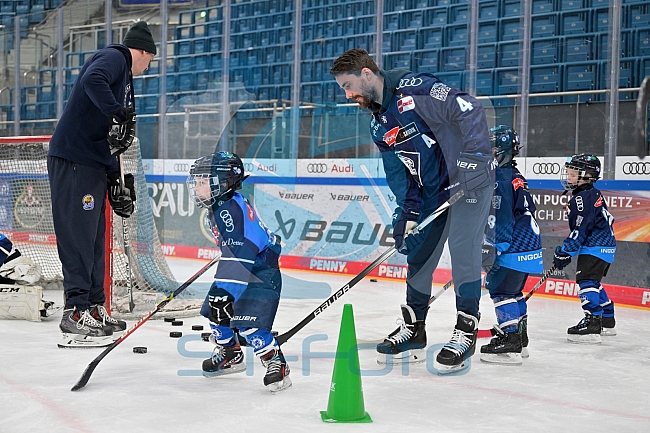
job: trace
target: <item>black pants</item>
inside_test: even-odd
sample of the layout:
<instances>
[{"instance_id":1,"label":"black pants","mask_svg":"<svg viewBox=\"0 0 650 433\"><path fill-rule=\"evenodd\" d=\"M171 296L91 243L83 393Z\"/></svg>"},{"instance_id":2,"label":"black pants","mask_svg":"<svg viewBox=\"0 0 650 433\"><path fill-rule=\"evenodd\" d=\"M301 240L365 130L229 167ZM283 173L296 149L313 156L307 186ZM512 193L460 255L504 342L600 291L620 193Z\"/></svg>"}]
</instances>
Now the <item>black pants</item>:
<instances>
[{"instance_id":1,"label":"black pants","mask_svg":"<svg viewBox=\"0 0 650 433\"><path fill-rule=\"evenodd\" d=\"M59 257L62 264L65 308L77 307L81 311L89 308L90 304L105 303L104 285L105 260L105 214L107 183L105 170L84 166L62 158L48 156L48 169L51 192L53 223L56 236Z\"/></svg>"}]
</instances>

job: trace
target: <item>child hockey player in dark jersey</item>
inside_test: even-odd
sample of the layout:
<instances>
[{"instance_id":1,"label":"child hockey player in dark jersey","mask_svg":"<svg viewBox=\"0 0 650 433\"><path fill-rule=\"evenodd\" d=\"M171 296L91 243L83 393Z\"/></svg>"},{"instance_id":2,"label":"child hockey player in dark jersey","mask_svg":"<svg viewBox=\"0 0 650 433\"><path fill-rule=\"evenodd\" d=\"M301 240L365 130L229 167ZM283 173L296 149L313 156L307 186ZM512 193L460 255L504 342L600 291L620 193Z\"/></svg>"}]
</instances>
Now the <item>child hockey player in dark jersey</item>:
<instances>
[{"instance_id":1,"label":"child hockey player in dark jersey","mask_svg":"<svg viewBox=\"0 0 650 433\"><path fill-rule=\"evenodd\" d=\"M488 344L481 347L480 361L491 363L520 365L523 357L527 357L527 308L522 291L530 273L542 273L543 267L540 230L534 216L535 206L527 187L527 182L516 167L514 157L519 154L520 144L519 136L512 128L502 125L490 129L490 137L495 157L499 164L496 173L496 182L491 214L488 218L486 240L488 244L487 249L495 251L493 264L486 277L485 285L494 303L498 325L494 326L494 337Z\"/></svg>"},{"instance_id":2,"label":"child hockey player in dark jersey","mask_svg":"<svg viewBox=\"0 0 650 433\"><path fill-rule=\"evenodd\" d=\"M221 249L222 255L211 287L200 313L208 319L216 345L212 358L203 361L203 376L210 377L245 371L244 356L233 327L237 329L267 369L263 384L273 392L291 387L290 369L278 344L270 331L278 308L282 283L278 261L281 250L280 239L264 225L253 208L238 191L245 177L243 163L237 155L227 152L220 152L197 159L192 165L187 182L191 196L197 205L208 209L210 224Z\"/></svg>"},{"instance_id":3,"label":"child hockey player in dark jersey","mask_svg":"<svg viewBox=\"0 0 650 433\"><path fill-rule=\"evenodd\" d=\"M561 246L555 249L554 262L556 269L562 269L570 263L572 258L577 255L576 281L579 285L579 295L585 316L576 326L568 328L568 338L569 342L597 344L602 342L601 335L615 335L614 305L610 300L600 282L607 272L614 259L616 243L613 227L614 219L610 213L600 191L593 186L600 176L601 164L597 157L589 154L580 154L569 157L561 174L561 181L566 190L572 191L573 196L567 207L570 233Z\"/></svg>"}]
</instances>

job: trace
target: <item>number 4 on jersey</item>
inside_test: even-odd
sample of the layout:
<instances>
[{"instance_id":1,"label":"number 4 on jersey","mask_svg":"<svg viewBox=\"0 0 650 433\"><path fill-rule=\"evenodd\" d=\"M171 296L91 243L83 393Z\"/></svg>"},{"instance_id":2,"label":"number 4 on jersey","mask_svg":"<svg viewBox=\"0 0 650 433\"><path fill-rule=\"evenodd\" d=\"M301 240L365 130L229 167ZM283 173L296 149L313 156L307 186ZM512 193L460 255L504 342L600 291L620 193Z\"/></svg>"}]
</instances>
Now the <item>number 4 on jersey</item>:
<instances>
[{"instance_id":1,"label":"number 4 on jersey","mask_svg":"<svg viewBox=\"0 0 650 433\"><path fill-rule=\"evenodd\" d=\"M466 101L461 97L457 97L456 100L462 112L470 111L473 109L473 105L470 102Z\"/></svg>"}]
</instances>

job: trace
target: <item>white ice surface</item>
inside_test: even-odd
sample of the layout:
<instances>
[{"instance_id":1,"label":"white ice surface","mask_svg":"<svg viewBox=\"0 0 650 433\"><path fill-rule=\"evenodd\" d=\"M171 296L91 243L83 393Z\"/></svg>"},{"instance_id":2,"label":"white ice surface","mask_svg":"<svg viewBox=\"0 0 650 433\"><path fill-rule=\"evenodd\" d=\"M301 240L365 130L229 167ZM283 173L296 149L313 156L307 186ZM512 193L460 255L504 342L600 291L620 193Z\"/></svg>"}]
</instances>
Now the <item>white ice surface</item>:
<instances>
[{"instance_id":1,"label":"white ice surface","mask_svg":"<svg viewBox=\"0 0 650 433\"><path fill-rule=\"evenodd\" d=\"M467 375L441 377L434 374L431 361L408 368L394 367L390 373L382 374L373 349L359 350L365 405L373 424L324 424L318 411L326 410L334 359L315 352L335 352L343 304L353 303L358 342L378 340L394 329L400 303L404 303L404 283L387 281L371 282L367 279L358 284L282 347L291 364L293 387L274 396L262 384L263 370L259 362L247 353L248 373L209 379L199 376L202 359L211 352L211 344L197 340L199 332L190 330L192 324L208 324L202 317L185 318L183 328L158 320L149 320L100 362L86 387L77 393L69 391L89 364L103 349L60 349L55 346L60 336L58 328L61 312L45 322L0 321L0 432L277 432L396 432L594 432L650 432L650 312L620 307L616 311L618 337L603 338L602 346L573 345L566 341L566 328L576 324L582 315L579 303L536 296L529 301L530 357L519 367L482 364L476 354ZM444 343L449 339L455 320L454 296L448 292L432 305L427 322L429 345ZM273 329L283 332L295 325L321 303L319 299L282 299ZM328 282L334 291L352 278L284 270L294 281ZM179 281L198 271L204 261L176 260L170 262ZM491 301L484 295L481 305L482 312L481 329L488 328L496 322ZM62 292L45 291L46 298L61 302ZM148 354L133 354L133 346L148 346ZM183 339L171 339L168 334L171 330L183 332ZM320 334L328 337L326 341L314 337Z\"/></svg>"}]
</instances>

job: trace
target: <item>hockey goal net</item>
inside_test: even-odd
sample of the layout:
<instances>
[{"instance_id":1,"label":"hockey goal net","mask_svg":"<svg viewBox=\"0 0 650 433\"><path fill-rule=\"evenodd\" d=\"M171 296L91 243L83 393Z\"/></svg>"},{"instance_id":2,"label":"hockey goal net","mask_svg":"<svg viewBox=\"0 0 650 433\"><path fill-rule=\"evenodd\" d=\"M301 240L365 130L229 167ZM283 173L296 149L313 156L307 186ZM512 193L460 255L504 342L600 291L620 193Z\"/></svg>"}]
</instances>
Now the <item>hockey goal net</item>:
<instances>
[{"instance_id":1,"label":"hockey goal net","mask_svg":"<svg viewBox=\"0 0 650 433\"><path fill-rule=\"evenodd\" d=\"M107 211L106 273L105 284L110 307L115 316L128 320L136 320L154 309L157 303L181 285L175 279L164 257L155 223L151 201L148 192L138 141L136 141L123 156L123 172L135 174L137 199L134 214L129 219L123 219ZM63 278L61 264L58 255L52 215L50 192L47 168L47 155L50 136L26 136L22 137L0 137L0 232L4 233L24 255L38 263L42 269L41 281L37 283L45 289L63 289ZM160 318L169 316L186 317L198 314L202 299L198 299L190 290L186 290L179 298L172 301L159 313L153 316ZM129 281L131 288L129 296Z\"/></svg>"}]
</instances>

